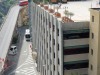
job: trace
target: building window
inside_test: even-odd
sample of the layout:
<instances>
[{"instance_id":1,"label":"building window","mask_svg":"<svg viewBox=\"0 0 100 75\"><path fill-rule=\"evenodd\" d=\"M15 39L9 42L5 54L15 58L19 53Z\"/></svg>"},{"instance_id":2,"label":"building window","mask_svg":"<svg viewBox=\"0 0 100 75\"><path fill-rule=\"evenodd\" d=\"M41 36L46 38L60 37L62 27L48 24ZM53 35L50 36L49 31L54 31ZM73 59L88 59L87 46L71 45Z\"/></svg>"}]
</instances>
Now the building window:
<instances>
[{"instance_id":1,"label":"building window","mask_svg":"<svg viewBox=\"0 0 100 75\"><path fill-rule=\"evenodd\" d=\"M94 37L94 33L92 33L92 40Z\"/></svg>"},{"instance_id":2,"label":"building window","mask_svg":"<svg viewBox=\"0 0 100 75\"><path fill-rule=\"evenodd\" d=\"M45 73L46 75L46 71L45 69Z\"/></svg>"},{"instance_id":3,"label":"building window","mask_svg":"<svg viewBox=\"0 0 100 75\"><path fill-rule=\"evenodd\" d=\"M47 17L46 19L46 26L47 24Z\"/></svg>"},{"instance_id":4,"label":"building window","mask_svg":"<svg viewBox=\"0 0 100 75\"><path fill-rule=\"evenodd\" d=\"M59 29L57 29L57 34L59 37Z\"/></svg>"},{"instance_id":5,"label":"building window","mask_svg":"<svg viewBox=\"0 0 100 75\"><path fill-rule=\"evenodd\" d=\"M58 75L60 75L60 73L58 71Z\"/></svg>"},{"instance_id":6,"label":"building window","mask_svg":"<svg viewBox=\"0 0 100 75\"><path fill-rule=\"evenodd\" d=\"M55 57L55 51L54 53L54 59Z\"/></svg>"},{"instance_id":7,"label":"building window","mask_svg":"<svg viewBox=\"0 0 100 75\"><path fill-rule=\"evenodd\" d=\"M53 24L53 31L55 31L55 26Z\"/></svg>"},{"instance_id":8,"label":"building window","mask_svg":"<svg viewBox=\"0 0 100 75\"><path fill-rule=\"evenodd\" d=\"M51 22L49 22L49 28L51 28Z\"/></svg>"},{"instance_id":9,"label":"building window","mask_svg":"<svg viewBox=\"0 0 100 75\"><path fill-rule=\"evenodd\" d=\"M51 46L50 48L50 54L51 52Z\"/></svg>"},{"instance_id":10,"label":"building window","mask_svg":"<svg viewBox=\"0 0 100 75\"><path fill-rule=\"evenodd\" d=\"M94 22L94 16L92 16L92 22Z\"/></svg>"},{"instance_id":11,"label":"building window","mask_svg":"<svg viewBox=\"0 0 100 75\"><path fill-rule=\"evenodd\" d=\"M93 49L91 49L91 55L93 55Z\"/></svg>"},{"instance_id":12,"label":"building window","mask_svg":"<svg viewBox=\"0 0 100 75\"><path fill-rule=\"evenodd\" d=\"M45 65L46 63L46 58L45 60Z\"/></svg>"},{"instance_id":13,"label":"building window","mask_svg":"<svg viewBox=\"0 0 100 75\"><path fill-rule=\"evenodd\" d=\"M38 14L37 15L38 17Z\"/></svg>"},{"instance_id":14,"label":"building window","mask_svg":"<svg viewBox=\"0 0 100 75\"><path fill-rule=\"evenodd\" d=\"M45 38L44 40L44 45L45 43Z\"/></svg>"},{"instance_id":15,"label":"building window","mask_svg":"<svg viewBox=\"0 0 100 75\"><path fill-rule=\"evenodd\" d=\"M93 65L92 66L91 64L90 69L93 70Z\"/></svg>"},{"instance_id":16,"label":"building window","mask_svg":"<svg viewBox=\"0 0 100 75\"><path fill-rule=\"evenodd\" d=\"M43 22L45 22L45 17L43 17Z\"/></svg>"},{"instance_id":17,"label":"building window","mask_svg":"<svg viewBox=\"0 0 100 75\"><path fill-rule=\"evenodd\" d=\"M58 59L58 64L60 64L59 57Z\"/></svg>"},{"instance_id":18,"label":"building window","mask_svg":"<svg viewBox=\"0 0 100 75\"><path fill-rule=\"evenodd\" d=\"M48 35L48 30L47 32L47 37Z\"/></svg>"},{"instance_id":19,"label":"building window","mask_svg":"<svg viewBox=\"0 0 100 75\"><path fill-rule=\"evenodd\" d=\"M52 64L52 60L50 58L50 64Z\"/></svg>"},{"instance_id":20,"label":"building window","mask_svg":"<svg viewBox=\"0 0 100 75\"><path fill-rule=\"evenodd\" d=\"M45 27L44 29L44 34L45 32Z\"/></svg>"},{"instance_id":21,"label":"building window","mask_svg":"<svg viewBox=\"0 0 100 75\"><path fill-rule=\"evenodd\" d=\"M47 67L48 71L49 69L49 64Z\"/></svg>"},{"instance_id":22,"label":"building window","mask_svg":"<svg viewBox=\"0 0 100 75\"><path fill-rule=\"evenodd\" d=\"M53 39L53 45L55 45L55 39Z\"/></svg>"},{"instance_id":23,"label":"building window","mask_svg":"<svg viewBox=\"0 0 100 75\"><path fill-rule=\"evenodd\" d=\"M47 44L47 49L48 47L48 42Z\"/></svg>"},{"instance_id":24,"label":"building window","mask_svg":"<svg viewBox=\"0 0 100 75\"><path fill-rule=\"evenodd\" d=\"M48 53L47 55L47 60L48 58Z\"/></svg>"},{"instance_id":25,"label":"building window","mask_svg":"<svg viewBox=\"0 0 100 75\"><path fill-rule=\"evenodd\" d=\"M55 70L55 64L54 66L54 72Z\"/></svg>"},{"instance_id":26,"label":"building window","mask_svg":"<svg viewBox=\"0 0 100 75\"><path fill-rule=\"evenodd\" d=\"M59 43L58 45L58 52L59 50Z\"/></svg>"},{"instance_id":27,"label":"building window","mask_svg":"<svg viewBox=\"0 0 100 75\"><path fill-rule=\"evenodd\" d=\"M43 49L43 44L42 46L42 51Z\"/></svg>"},{"instance_id":28,"label":"building window","mask_svg":"<svg viewBox=\"0 0 100 75\"><path fill-rule=\"evenodd\" d=\"M41 15L41 21L42 19L42 13Z\"/></svg>"},{"instance_id":29,"label":"building window","mask_svg":"<svg viewBox=\"0 0 100 75\"><path fill-rule=\"evenodd\" d=\"M50 75L52 75L52 70L51 73Z\"/></svg>"},{"instance_id":30,"label":"building window","mask_svg":"<svg viewBox=\"0 0 100 75\"><path fill-rule=\"evenodd\" d=\"M43 35L42 37L42 42L43 40Z\"/></svg>"},{"instance_id":31,"label":"building window","mask_svg":"<svg viewBox=\"0 0 100 75\"><path fill-rule=\"evenodd\" d=\"M51 34L50 36L50 42L51 40Z\"/></svg>"}]
</instances>

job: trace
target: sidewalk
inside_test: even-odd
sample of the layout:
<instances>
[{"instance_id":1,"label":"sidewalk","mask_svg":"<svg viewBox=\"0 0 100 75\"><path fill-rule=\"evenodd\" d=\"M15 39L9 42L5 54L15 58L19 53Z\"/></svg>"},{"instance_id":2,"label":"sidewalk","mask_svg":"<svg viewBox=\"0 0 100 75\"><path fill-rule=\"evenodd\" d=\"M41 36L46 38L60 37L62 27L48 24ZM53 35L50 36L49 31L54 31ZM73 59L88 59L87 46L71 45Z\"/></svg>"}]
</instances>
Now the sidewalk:
<instances>
[{"instance_id":1,"label":"sidewalk","mask_svg":"<svg viewBox=\"0 0 100 75\"><path fill-rule=\"evenodd\" d=\"M35 60L36 66L36 70L37 68L37 62L36 64L37 52L36 51L32 51L32 45L30 44L31 55L32 55L33 60ZM37 75L41 75L40 72L37 72Z\"/></svg>"},{"instance_id":2,"label":"sidewalk","mask_svg":"<svg viewBox=\"0 0 100 75\"><path fill-rule=\"evenodd\" d=\"M30 47L29 49L29 53L28 57L24 63L15 70L15 74L18 75L38 75L38 73L36 69L37 65L35 60L34 60L32 56L32 51Z\"/></svg>"}]
</instances>

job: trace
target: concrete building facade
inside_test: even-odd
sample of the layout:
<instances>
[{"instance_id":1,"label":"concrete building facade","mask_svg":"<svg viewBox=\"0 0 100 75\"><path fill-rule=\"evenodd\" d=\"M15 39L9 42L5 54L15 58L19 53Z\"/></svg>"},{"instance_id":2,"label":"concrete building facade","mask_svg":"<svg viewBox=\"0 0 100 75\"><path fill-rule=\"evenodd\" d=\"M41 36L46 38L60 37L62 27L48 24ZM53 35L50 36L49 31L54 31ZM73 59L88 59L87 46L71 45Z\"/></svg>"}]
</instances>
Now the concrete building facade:
<instances>
[{"instance_id":1,"label":"concrete building facade","mask_svg":"<svg viewBox=\"0 0 100 75\"><path fill-rule=\"evenodd\" d=\"M34 5L34 10L32 11L37 10L33 13L37 13L32 16L37 18L34 18L34 24L35 22L34 26L31 27L35 28L31 30L34 30L33 38L36 38L32 40L34 41L34 44L32 44L36 46L34 46L35 48L33 49L36 49L38 56L37 61L38 65L37 69L43 74L41 75L53 75L57 74L62 75L63 73L63 61L62 57L63 59L62 51L63 47L62 46L62 40L58 38L62 38L62 36L61 31L62 31L60 26L61 25L57 26L57 22L58 23L60 24L61 23L57 21L57 19L53 17L53 15L48 13L48 12L45 11L35 4ZM59 44L59 52L58 49L58 42ZM58 37L56 33L60 34L59 35ZM59 32L56 30L59 29ZM56 28L53 28L54 27Z\"/></svg>"},{"instance_id":2,"label":"concrete building facade","mask_svg":"<svg viewBox=\"0 0 100 75\"><path fill-rule=\"evenodd\" d=\"M90 36L89 41L90 45L89 52L89 75L100 75L100 43L99 45L100 41L100 31L99 33L100 29L100 8L91 8L90 11Z\"/></svg>"},{"instance_id":3,"label":"concrete building facade","mask_svg":"<svg viewBox=\"0 0 100 75\"><path fill-rule=\"evenodd\" d=\"M88 67L89 59L88 61L89 45L89 22L86 21L82 22L75 22L73 21L65 23L60 20L58 19L60 18L55 17L54 14L50 13L42 7L32 2L32 6L33 10L32 10L34 14L33 13L32 33L33 49L37 51L37 69L41 74L42 75L88 75Z\"/></svg>"},{"instance_id":4,"label":"concrete building facade","mask_svg":"<svg viewBox=\"0 0 100 75\"><path fill-rule=\"evenodd\" d=\"M79 75L77 74L81 75L85 75L85 74L87 75L88 73L88 59L89 45L89 41L88 43L89 39L88 40L89 36L89 28L88 30L89 23L87 22L74 22L70 23L67 23L63 24L63 39L64 41L63 46L64 44L63 48L64 47L63 49L64 61L63 60L64 64L64 75L76 75L74 74Z\"/></svg>"}]
</instances>

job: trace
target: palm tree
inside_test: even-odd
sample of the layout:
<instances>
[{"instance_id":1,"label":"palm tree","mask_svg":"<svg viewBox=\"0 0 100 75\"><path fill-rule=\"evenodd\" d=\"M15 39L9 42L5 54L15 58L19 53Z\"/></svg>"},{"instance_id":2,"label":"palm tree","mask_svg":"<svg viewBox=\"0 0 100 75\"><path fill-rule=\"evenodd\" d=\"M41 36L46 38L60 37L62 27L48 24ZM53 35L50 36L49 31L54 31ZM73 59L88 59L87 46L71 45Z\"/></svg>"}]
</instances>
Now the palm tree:
<instances>
[{"instance_id":1,"label":"palm tree","mask_svg":"<svg viewBox=\"0 0 100 75\"><path fill-rule=\"evenodd\" d=\"M66 11L66 6L64 12L64 13L67 18L69 16L68 11L67 9ZM67 6L67 8L68 8L68 7Z\"/></svg>"},{"instance_id":2,"label":"palm tree","mask_svg":"<svg viewBox=\"0 0 100 75\"><path fill-rule=\"evenodd\" d=\"M45 0L45 4L48 4L49 0Z\"/></svg>"},{"instance_id":3,"label":"palm tree","mask_svg":"<svg viewBox=\"0 0 100 75\"><path fill-rule=\"evenodd\" d=\"M68 16L68 10L65 10L64 13L67 18Z\"/></svg>"},{"instance_id":4,"label":"palm tree","mask_svg":"<svg viewBox=\"0 0 100 75\"><path fill-rule=\"evenodd\" d=\"M68 13L70 17L70 20L71 18L74 14L72 12L68 12Z\"/></svg>"},{"instance_id":5,"label":"palm tree","mask_svg":"<svg viewBox=\"0 0 100 75\"><path fill-rule=\"evenodd\" d=\"M75 75L72 73L71 71L71 75Z\"/></svg>"}]
</instances>

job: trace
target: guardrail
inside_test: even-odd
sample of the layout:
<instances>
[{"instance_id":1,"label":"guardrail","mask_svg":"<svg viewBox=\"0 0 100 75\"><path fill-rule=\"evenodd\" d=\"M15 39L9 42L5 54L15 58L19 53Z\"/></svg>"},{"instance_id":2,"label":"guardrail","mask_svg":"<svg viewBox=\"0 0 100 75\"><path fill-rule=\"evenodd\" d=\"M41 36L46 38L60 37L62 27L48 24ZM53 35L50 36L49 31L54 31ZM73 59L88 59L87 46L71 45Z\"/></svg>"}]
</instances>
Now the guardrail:
<instances>
[{"instance_id":1,"label":"guardrail","mask_svg":"<svg viewBox=\"0 0 100 75\"><path fill-rule=\"evenodd\" d=\"M4 24L9 13L12 7L17 5L17 3L13 5L9 8L7 15L4 17L4 20L1 25L0 28L0 32Z\"/></svg>"}]
</instances>

